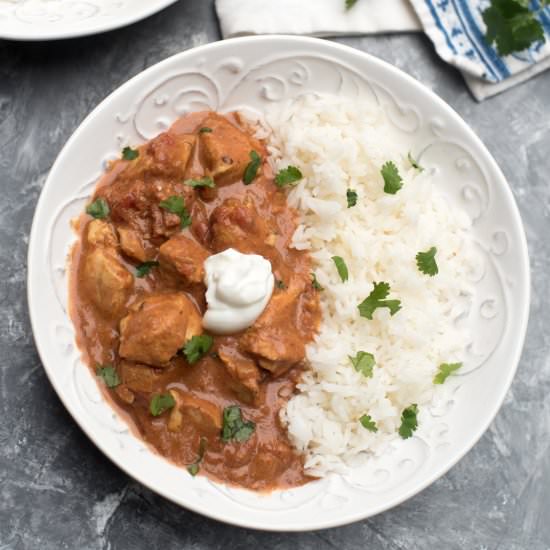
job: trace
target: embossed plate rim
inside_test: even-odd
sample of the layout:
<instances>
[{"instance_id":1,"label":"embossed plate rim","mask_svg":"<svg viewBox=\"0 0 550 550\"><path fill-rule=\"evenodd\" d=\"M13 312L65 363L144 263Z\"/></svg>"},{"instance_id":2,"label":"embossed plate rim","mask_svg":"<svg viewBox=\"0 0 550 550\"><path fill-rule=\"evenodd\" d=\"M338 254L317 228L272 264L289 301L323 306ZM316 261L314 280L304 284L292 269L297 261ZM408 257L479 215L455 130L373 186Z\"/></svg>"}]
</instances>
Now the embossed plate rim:
<instances>
[{"instance_id":1,"label":"embossed plate rim","mask_svg":"<svg viewBox=\"0 0 550 550\"><path fill-rule=\"evenodd\" d=\"M0 21L0 39L19 41L50 41L74 38L92 35L110 31L127 26L147 18L177 2L179 0L144 0L138 10L131 11L124 10L114 16L109 16L99 13L91 17L75 22L69 22L62 26L58 23L59 27L53 26L38 25L21 21L14 24L14 18L9 18L4 22ZM101 17L107 17L102 22Z\"/></svg>"},{"instance_id":2,"label":"embossed plate rim","mask_svg":"<svg viewBox=\"0 0 550 550\"><path fill-rule=\"evenodd\" d=\"M49 378L63 403L83 430L100 449L125 472L161 495L192 510L222 521L245 527L281 531L299 531L333 527L357 521L384 511L406 500L422 490L450 469L481 437L501 406L516 370L525 337L529 310L530 280L528 255L525 234L513 195L495 161L480 140L455 111L433 93L411 77L385 62L352 48L318 39L281 36L239 38L199 47L176 55L148 69L124 84L94 109L70 138L53 165L37 205L30 236L28 256L28 299L31 322L37 348ZM355 511L343 513L333 510L320 520L315 513L306 514L307 510L289 508L273 511L240 501L231 507L233 500L227 500L227 506L220 511L199 496L204 493L216 499L231 498L230 492L214 491L204 478L196 479L196 490L183 495L158 477L152 482L150 472L138 470L135 462L127 463L120 458L121 450L94 435L95 428L81 410L82 405L72 399L59 371L61 367L51 360L49 349L49 333L39 330L39 317L47 315L40 307L44 287L41 277L44 272L44 220L49 220L45 192L53 187L60 176L59 171L68 160L74 144L78 142L96 117L106 109L114 116L118 109L112 106L138 83L157 81L162 70L171 75L170 68L175 63L196 69L196 63L209 55L217 61L226 52L247 51L257 66L260 60L253 45L273 51L296 47L319 57L336 58L345 66L347 62L378 75L378 80L389 86L402 86L420 97L425 109L430 109L456 129L457 134L467 136L468 145L474 149L490 177L490 183L496 186L510 213L510 218L505 220L507 227L512 227L518 245L517 270L523 286L515 290L526 299L519 304L518 314L514 320L514 339L507 354L508 360L498 395L494 396L486 415L462 440L451 458L433 467L420 482L411 482L408 489L400 485L397 495L378 501L366 513L359 505ZM140 468L159 463L151 453L142 453L140 459L147 455ZM321 492L333 481L329 478L326 482L317 482ZM294 491L299 493L313 487L315 483ZM174 466L164 463L169 476ZM315 506L319 495L315 495L309 504ZM257 503L263 498L268 502L270 497L257 497ZM361 498L354 493L353 502Z\"/></svg>"}]
</instances>

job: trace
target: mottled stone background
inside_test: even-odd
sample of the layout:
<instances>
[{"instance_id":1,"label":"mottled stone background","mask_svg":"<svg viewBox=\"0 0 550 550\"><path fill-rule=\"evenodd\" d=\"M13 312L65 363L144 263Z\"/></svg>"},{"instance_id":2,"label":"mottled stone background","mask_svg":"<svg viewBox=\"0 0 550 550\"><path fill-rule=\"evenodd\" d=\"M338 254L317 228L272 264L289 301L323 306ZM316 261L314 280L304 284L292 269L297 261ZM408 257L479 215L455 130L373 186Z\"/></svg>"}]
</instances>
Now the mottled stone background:
<instances>
[{"instance_id":1,"label":"mottled stone background","mask_svg":"<svg viewBox=\"0 0 550 550\"><path fill-rule=\"evenodd\" d=\"M346 43L390 61L430 87L452 105L484 141L506 174L524 218L529 243L533 278L533 294L527 342L517 376L502 409L489 431L468 455L442 479L400 507L372 519L341 528L306 534L271 534L230 527L196 515L162 499L127 477L98 451L68 415L47 380L33 343L26 303L26 252L31 221L38 195L57 153L88 112L115 88L145 68L173 54L220 38L212 0L180 0L177 4L141 23L104 35L55 43L24 44L0 41L0 297L2 310L0 317L0 549L147 549L191 548L195 550L219 548L234 550L246 548L293 549L473 549L550 550L550 149L550 72L496 98L477 105L468 93L459 74L438 60L428 39L419 35L341 39Z\"/></svg>"}]
</instances>

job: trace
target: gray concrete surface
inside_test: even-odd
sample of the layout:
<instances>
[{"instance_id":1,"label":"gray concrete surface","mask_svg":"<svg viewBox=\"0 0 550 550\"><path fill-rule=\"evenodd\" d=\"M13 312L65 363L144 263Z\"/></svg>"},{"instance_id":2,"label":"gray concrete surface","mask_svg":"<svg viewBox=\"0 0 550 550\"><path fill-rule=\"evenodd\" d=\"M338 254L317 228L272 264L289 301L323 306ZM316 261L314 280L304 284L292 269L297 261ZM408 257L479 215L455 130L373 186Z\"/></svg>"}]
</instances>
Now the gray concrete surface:
<instances>
[{"instance_id":1,"label":"gray concrete surface","mask_svg":"<svg viewBox=\"0 0 550 550\"><path fill-rule=\"evenodd\" d=\"M176 507L130 479L104 457L71 420L47 380L33 343L26 303L26 250L33 213L43 182L59 150L88 112L109 93L139 71L183 49L220 39L212 0L181 0L167 10L129 28L94 37L55 43L23 44L0 41L0 391L0 549L195 549L356 549L471 549L550 550L550 229L550 72L486 103L475 104L458 74L438 59L428 39L419 35L341 39L346 43L384 58L431 87L458 111L489 147L509 180L525 222L530 249L533 279L533 301L526 345L518 373L500 414L480 442L456 467L427 490L396 509L357 524L316 533L294 534L262 533L226 526Z\"/></svg>"}]
</instances>

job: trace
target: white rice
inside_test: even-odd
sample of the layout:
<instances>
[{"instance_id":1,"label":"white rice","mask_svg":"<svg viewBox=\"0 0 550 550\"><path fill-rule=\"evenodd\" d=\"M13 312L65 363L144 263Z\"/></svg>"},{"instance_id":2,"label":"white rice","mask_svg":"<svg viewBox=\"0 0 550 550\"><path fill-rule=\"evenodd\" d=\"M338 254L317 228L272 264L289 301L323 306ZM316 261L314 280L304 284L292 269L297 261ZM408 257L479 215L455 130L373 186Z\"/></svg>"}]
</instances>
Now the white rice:
<instances>
[{"instance_id":1,"label":"white rice","mask_svg":"<svg viewBox=\"0 0 550 550\"><path fill-rule=\"evenodd\" d=\"M330 96L307 96L268 111L265 122L271 130L268 140L274 170L293 165L300 169L305 178L289 193L289 202L301 212L301 222L294 236L293 246L310 251L317 279L325 290L321 292L322 320L319 334L306 351L311 367L298 386L300 391L280 414L293 444L306 455L306 471L320 477L332 471L342 471L384 451L392 440L397 438L403 409L416 402L420 410L431 403L439 386L434 386L433 379L440 363L461 361L469 340L467 331L456 326L455 319L462 310L463 297L472 292L468 281L473 263L469 218L445 200L429 170L419 173L407 160L407 151L398 145L382 110L362 102ZM387 308L375 310L373 321L360 317L357 307L372 291L374 281L391 284L390 298L401 299L402 309L392 317ZM384 193L380 168L389 159L396 164L404 181L403 188L394 195ZM439 274L432 278L418 271L415 255L436 245ZM372 378L366 378L354 369L349 358L361 350L372 353L377 361ZM349 270L349 280L343 284L330 257L343 256ZM359 417L368 413L377 424L378 432L370 432L359 423ZM358 195L357 206L347 208L346 189L354 189Z\"/></svg>"}]
</instances>

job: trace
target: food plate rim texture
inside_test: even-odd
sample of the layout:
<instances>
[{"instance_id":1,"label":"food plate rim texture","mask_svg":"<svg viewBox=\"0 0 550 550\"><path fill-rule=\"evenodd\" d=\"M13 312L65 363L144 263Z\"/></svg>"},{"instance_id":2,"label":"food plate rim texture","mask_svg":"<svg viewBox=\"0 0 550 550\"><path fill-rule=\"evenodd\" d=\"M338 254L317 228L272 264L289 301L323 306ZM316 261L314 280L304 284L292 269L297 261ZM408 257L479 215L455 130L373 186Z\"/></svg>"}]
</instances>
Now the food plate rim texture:
<instances>
[{"instance_id":1,"label":"food plate rim texture","mask_svg":"<svg viewBox=\"0 0 550 550\"><path fill-rule=\"evenodd\" d=\"M53 165L38 201L31 231L28 254L28 302L35 343L49 379L66 408L90 439L121 469L157 493L189 509L218 520L245 527L277 531L302 531L340 526L378 514L407 500L434 482L462 458L482 436L500 408L517 369L527 329L530 292L529 262L525 233L513 195L493 157L471 129L450 106L416 80L382 60L349 47L314 38L273 36L237 38L194 48L167 59L133 77L100 103L71 136ZM410 442L411 449L420 452L411 472L407 473L411 460L400 460L397 474L388 468L393 484L379 479L367 486L355 486L336 474L299 488L267 495L257 495L216 484L201 476L193 478L148 450L103 402L89 369L85 369L74 344L74 334L65 309L58 305L66 291L66 272L62 263L68 251L69 220L81 210L107 158L113 158L122 146L152 137L183 112L211 106L222 108L220 82L241 82L225 91L231 107L246 106L251 92L260 104L277 100L283 95L315 85L316 78L330 87L333 82L356 89L363 78L368 93L386 94L393 116L412 116L421 112L430 113L430 132L446 147L455 147L463 151L452 163L453 169L472 170L472 162L465 160L469 149L486 181L487 205L492 200L507 219L497 216L490 239L495 258L509 264L494 269L501 279L503 310L493 309L497 298L488 298L486 320L505 318L494 348L463 385L468 387L470 408L482 408L474 426L461 427L453 444L440 445L434 453L421 442ZM98 171L82 173L70 156L85 144ZM100 124L107 115L111 116L113 143L91 143L86 134L104 131ZM70 191L73 185L81 194L67 202L67 209L59 208L63 197L56 198L57 187ZM484 370L498 367L496 380L487 396ZM468 144L457 144L451 137L441 137L449 128ZM407 99L401 104L393 100L392 89ZM160 115L169 105L173 110L168 118ZM423 105L417 109L411 102L416 98ZM64 252L56 252L58 240ZM142 109L152 116L142 116Z\"/></svg>"},{"instance_id":2,"label":"food plate rim texture","mask_svg":"<svg viewBox=\"0 0 550 550\"><path fill-rule=\"evenodd\" d=\"M74 20L63 22L57 19L64 15L53 15L51 23L46 16L34 22L29 21L34 17L30 16L27 21L14 13L7 15L0 14L0 39L19 41L50 41L82 37L106 32L130 25L146 18L164 9L179 0L143 0L138 8L134 5L132 10L123 9L125 6L124 1L120 1L114 14L104 13L100 5L95 5L91 2L80 2L89 10L94 10Z\"/></svg>"}]
</instances>

